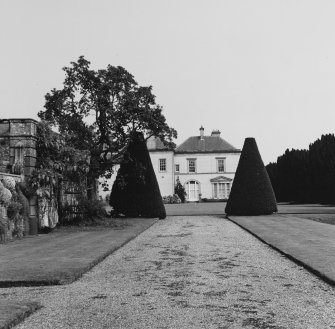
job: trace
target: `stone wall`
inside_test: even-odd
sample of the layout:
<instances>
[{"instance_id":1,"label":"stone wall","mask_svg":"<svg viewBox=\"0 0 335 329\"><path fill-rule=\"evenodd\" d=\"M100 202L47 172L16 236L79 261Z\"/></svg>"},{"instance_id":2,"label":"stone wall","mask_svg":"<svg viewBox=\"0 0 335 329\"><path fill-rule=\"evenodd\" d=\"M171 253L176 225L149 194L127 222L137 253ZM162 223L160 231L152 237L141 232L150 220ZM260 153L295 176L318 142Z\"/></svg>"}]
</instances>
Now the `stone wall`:
<instances>
[{"instance_id":1,"label":"stone wall","mask_svg":"<svg viewBox=\"0 0 335 329\"><path fill-rule=\"evenodd\" d=\"M24 181L28 176L32 174L36 164L37 121L32 119L0 119L0 176L6 174L21 177L21 181ZM26 234L37 234L37 212L36 197L29 197L29 228L26 224L25 230Z\"/></svg>"},{"instance_id":2,"label":"stone wall","mask_svg":"<svg viewBox=\"0 0 335 329\"><path fill-rule=\"evenodd\" d=\"M31 174L35 167L36 163L36 139L37 121L30 119L2 119L0 122L0 172L6 172L14 174L23 174L26 176ZM22 159L17 158L20 152L22 152ZM22 167L15 166L18 162L22 163Z\"/></svg>"}]
</instances>

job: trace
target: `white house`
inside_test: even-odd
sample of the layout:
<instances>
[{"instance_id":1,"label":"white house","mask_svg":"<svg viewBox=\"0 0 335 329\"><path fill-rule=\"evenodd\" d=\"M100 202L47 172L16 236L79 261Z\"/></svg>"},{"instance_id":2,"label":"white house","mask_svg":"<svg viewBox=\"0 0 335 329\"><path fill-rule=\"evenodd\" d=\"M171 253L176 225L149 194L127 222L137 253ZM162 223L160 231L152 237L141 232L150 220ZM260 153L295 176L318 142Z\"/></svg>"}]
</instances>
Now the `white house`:
<instances>
[{"instance_id":1,"label":"white house","mask_svg":"<svg viewBox=\"0 0 335 329\"><path fill-rule=\"evenodd\" d=\"M241 151L222 139L218 130L214 130L210 136L204 136L204 127L200 127L200 135L190 137L186 140L174 150L166 148L158 138L152 137L147 141L147 145L160 190L162 196L174 195L174 187L178 178L185 188L187 193L186 201L195 202L201 198L214 199L228 199L232 183L237 167ZM115 179L116 175L115 173L109 182L110 188ZM106 191L100 193L104 198L104 194L111 193Z\"/></svg>"}]
</instances>

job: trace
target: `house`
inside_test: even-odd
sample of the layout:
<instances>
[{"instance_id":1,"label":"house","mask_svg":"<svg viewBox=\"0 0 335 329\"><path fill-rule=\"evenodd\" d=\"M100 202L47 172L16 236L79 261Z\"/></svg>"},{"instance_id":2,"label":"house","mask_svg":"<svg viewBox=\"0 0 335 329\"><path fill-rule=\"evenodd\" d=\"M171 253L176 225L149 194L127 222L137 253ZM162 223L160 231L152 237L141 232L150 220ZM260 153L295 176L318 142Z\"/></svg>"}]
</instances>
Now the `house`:
<instances>
[{"instance_id":1,"label":"house","mask_svg":"<svg viewBox=\"0 0 335 329\"><path fill-rule=\"evenodd\" d=\"M230 191L238 163L241 151L230 144L220 137L220 130L213 130L210 136L204 135L204 128L201 126L199 135L190 137L176 148L174 155L174 173L175 179L179 178L180 182L185 188L187 195L187 201L193 202L197 201L201 198L214 199L228 199Z\"/></svg>"},{"instance_id":2,"label":"house","mask_svg":"<svg viewBox=\"0 0 335 329\"><path fill-rule=\"evenodd\" d=\"M187 139L174 150L165 147L159 138L154 137L148 138L147 145L160 190L162 196L173 195L177 178L185 188L187 195L186 200L190 202L196 202L200 199L226 199L228 198L240 156L241 150L237 149L222 138L219 130L213 130L210 136L204 135L204 128L201 127L199 136L192 136ZM100 191L100 195L105 198L109 191ZM110 188L116 177L116 172L109 182Z\"/></svg>"}]
</instances>

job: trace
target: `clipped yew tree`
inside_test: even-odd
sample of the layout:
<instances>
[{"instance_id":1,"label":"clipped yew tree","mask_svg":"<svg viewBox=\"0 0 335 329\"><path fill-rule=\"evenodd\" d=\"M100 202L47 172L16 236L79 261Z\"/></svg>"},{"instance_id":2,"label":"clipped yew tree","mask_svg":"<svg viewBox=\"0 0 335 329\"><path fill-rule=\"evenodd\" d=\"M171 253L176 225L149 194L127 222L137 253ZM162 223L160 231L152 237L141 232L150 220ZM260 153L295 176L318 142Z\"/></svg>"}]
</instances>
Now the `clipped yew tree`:
<instances>
[{"instance_id":1,"label":"clipped yew tree","mask_svg":"<svg viewBox=\"0 0 335 329\"><path fill-rule=\"evenodd\" d=\"M249 216L256 215L264 215L271 214L277 211L277 205L275 195L268 175L260 155L256 142L254 138L246 138L243 147L241 155L236 172L231 191L225 210L227 215L245 215Z\"/></svg>"},{"instance_id":2,"label":"clipped yew tree","mask_svg":"<svg viewBox=\"0 0 335 329\"><path fill-rule=\"evenodd\" d=\"M115 181L112 188L110 199L110 204L114 209L115 214L123 214L128 217L141 217L165 219L166 213L163 203L159 187L143 134L139 132L133 132L126 152L122 161Z\"/></svg>"}]
</instances>

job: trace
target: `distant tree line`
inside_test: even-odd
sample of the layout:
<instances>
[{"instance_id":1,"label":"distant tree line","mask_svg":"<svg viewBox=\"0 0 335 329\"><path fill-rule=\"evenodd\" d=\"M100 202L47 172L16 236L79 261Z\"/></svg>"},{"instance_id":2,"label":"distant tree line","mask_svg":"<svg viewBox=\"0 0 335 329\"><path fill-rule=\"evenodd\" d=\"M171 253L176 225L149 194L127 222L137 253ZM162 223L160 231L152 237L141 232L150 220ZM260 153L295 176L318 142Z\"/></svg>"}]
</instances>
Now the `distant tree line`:
<instances>
[{"instance_id":1,"label":"distant tree line","mask_svg":"<svg viewBox=\"0 0 335 329\"><path fill-rule=\"evenodd\" d=\"M286 201L302 203L335 203L335 138L334 134L321 135L321 138L310 144L308 150L286 150L284 154L278 157L276 163L269 163L266 167L278 201Z\"/></svg>"}]
</instances>

